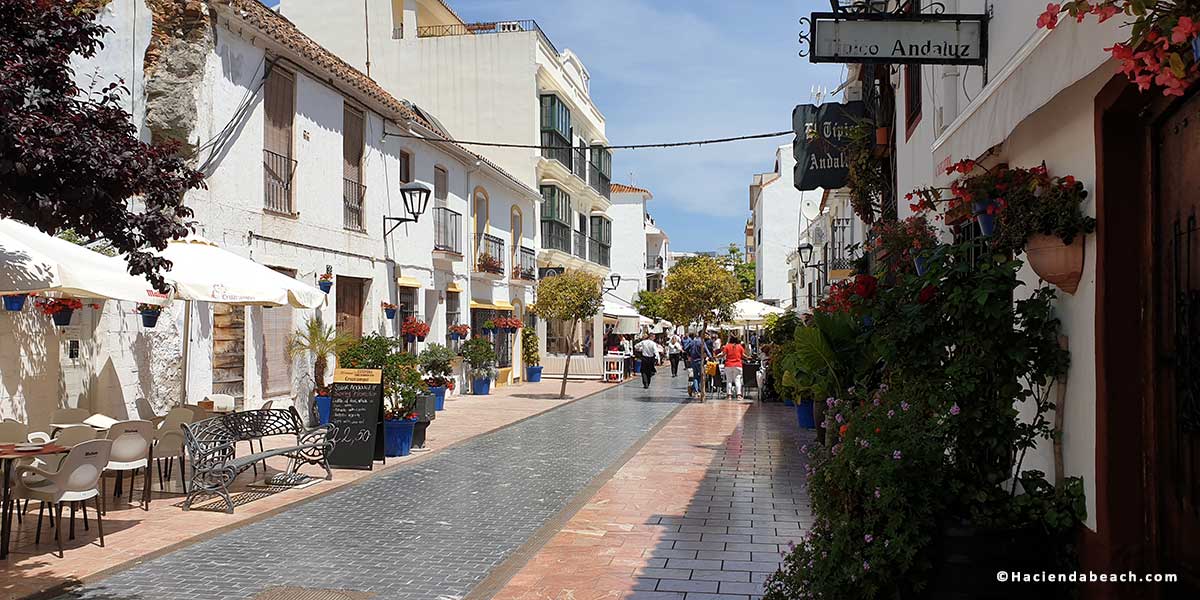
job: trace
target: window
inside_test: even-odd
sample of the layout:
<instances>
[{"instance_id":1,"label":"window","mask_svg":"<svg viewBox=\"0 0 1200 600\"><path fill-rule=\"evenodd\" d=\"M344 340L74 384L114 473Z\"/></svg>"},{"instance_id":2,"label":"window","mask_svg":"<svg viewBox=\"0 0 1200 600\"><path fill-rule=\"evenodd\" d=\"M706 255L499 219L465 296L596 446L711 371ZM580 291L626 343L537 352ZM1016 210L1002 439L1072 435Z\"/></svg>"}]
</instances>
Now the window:
<instances>
[{"instance_id":1,"label":"window","mask_svg":"<svg viewBox=\"0 0 1200 600\"><path fill-rule=\"evenodd\" d=\"M294 80L292 73L272 65L264 87L264 185L265 189L264 208L270 211L290 214L294 212L293 199L293 181L297 162L293 160Z\"/></svg>"},{"instance_id":2,"label":"window","mask_svg":"<svg viewBox=\"0 0 1200 600\"><path fill-rule=\"evenodd\" d=\"M544 185L540 187L543 199L541 214L542 248L571 252L570 203L570 196L554 185Z\"/></svg>"},{"instance_id":3,"label":"window","mask_svg":"<svg viewBox=\"0 0 1200 600\"><path fill-rule=\"evenodd\" d=\"M904 85L906 128L906 137L911 136L921 119L922 109L922 65L916 64L904 66ZM909 2L908 7L908 14L920 14L920 2Z\"/></svg>"},{"instance_id":4,"label":"window","mask_svg":"<svg viewBox=\"0 0 1200 600\"><path fill-rule=\"evenodd\" d=\"M591 148L591 157L589 173L589 183L594 190L606 198L610 198L611 188L611 151L600 145L593 145Z\"/></svg>"},{"instance_id":5,"label":"window","mask_svg":"<svg viewBox=\"0 0 1200 600\"><path fill-rule=\"evenodd\" d=\"M545 94L540 97L541 105L541 134L542 156L548 159L556 160L570 170L572 166L572 131L570 110L563 101L553 94Z\"/></svg>"},{"instance_id":6,"label":"window","mask_svg":"<svg viewBox=\"0 0 1200 600\"><path fill-rule=\"evenodd\" d=\"M401 151L398 156L399 168L399 180L401 184L410 183L412 180L412 156L407 152Z\"/></svg>"},{"instance_id":7,"label":"window","mask_svg":"<svg viewBox=\"0 0 1200 600\"><path fill-rule=\"evenodd\" d=\"M399 287L397 290L398 317L401 323L409 317L415 317L417 313L418 305L417 293L419 288L409 287Z\"/></svg>"},{"instance_id":8,"label":"window","mask_svg":"<svg viewBox=\"0 0 1200 600\"><path fill-rule=\"evenodd\" d=\"M472 207L472 220L474 228L474 240L475 246L473 250L474 256L478 256L480 246L489 222L489 200L486 192L481 188L476 188L475 197Z\"/></svg>"},{"instance_id":9,"label":"window","mask_svg":"<svg viewBox=\"0 0 1200 600\"><path fill-rule=\"evenodd\" d=\"M364 113L347 104L344 109L343 136L343 180L344 228L365 232L364 202L366 189L362 182L362 162L364 151Z\"/></svg>"},{"instance_id":10,"label":"window","mask_svg":"<svg viewBox=\"0 0 1200 600\"><path fill-rule=\"evenodd\" d=\"M445 202L448 197L448 173L443 167L434 167L434 198L441 202Z\"/></svg>"},{"instance_id":11,"label":"window","mask_svg":"<svg viewBox=\"0 0 1200 600\"><path fill-rule=\"evenodd\" d=\"M459 292L446 292L446 322L447 326L455 325L461 323L461 297Z\"/></svg>"},{"instance_id":12,"label":"window","mask_svg":"<svg viewBox=\"0 0 1200 600\"><path fill-rule=\"evenodd\" d=\"M557 320L547 320L546 337L546 350L548 354L566 355L569 351L574 354L579 354L583 343L582 327L576 327L574 322ZM574 328L575 336L571 335Z\"/></svg>"},{"instance_id":13,"label":"window","mask_svg":"<svg viewBox=\"0 0 1200 600\"><path fill-rule=\"evenodd\" d=\"M262 311L263 351L262 385L264 397L269 397L290 394L292 383L292 360L288 355L286 350L288 338L295 328L293 321L293 308L287 305L276 307L263 307ZM295 270L271 267L274 270L288 277L295 277Z\"/></svg>"},{"instance_id":14,"label":"window","mask_svg":"<svg viewBox=\"0 0 1200 600\"><path fill-rule=\"evenodd\" d=\"M512 276L516 279L519 273L520 259L520 253L522 244L523 228L523 215L519 207L513 206L510 215L510 232L511 236L510 249L510 262L513 266Z\"/></svg>"},{"instance_id":15,"label":"window","mask_svg":"<svg viewBox=\"0 0 1200 600\"><path fill-rule=\"evenodd\" d=\"M600 216L591 216L591 233L589 241L589 255L591 260L596 263L605 266L610 266L611 246L611 229L612 225L611 221L604 217Z\"/></svg>"}]
</instances>

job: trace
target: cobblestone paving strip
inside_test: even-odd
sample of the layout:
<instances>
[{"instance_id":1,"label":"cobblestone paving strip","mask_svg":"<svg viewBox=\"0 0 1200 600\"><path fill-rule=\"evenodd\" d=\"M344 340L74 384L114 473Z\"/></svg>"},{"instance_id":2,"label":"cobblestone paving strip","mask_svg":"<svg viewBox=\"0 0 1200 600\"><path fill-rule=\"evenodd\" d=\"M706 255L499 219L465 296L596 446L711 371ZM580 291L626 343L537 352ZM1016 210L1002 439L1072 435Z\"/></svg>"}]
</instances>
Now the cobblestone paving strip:
<instances>
[{"instance_id":1,"label":"cobblestone paving strip","mask_svg":"<svg viewBox=\"0 0 1200 600\"><path fill-rule=\"evenodd\" d=\"M185 600L249 598L265 588L283 585L372 592L379 598L432 600L461 598L546 521L565 507L572 497L677 407L676 401L664 399L668 386L662 379L648 391L635 384L619 386L451 448L410 467L404 467L247 526L141 564L61 598Z\"/></svg>"},{"instance_id":2,"label":"cobblestone paving strip","mask_svg":"<svg viewBox=\"0 0 1200 600\"><path fill-rule=\"evenodd\" d=\"M711 402L686 406L604 485L566 525L494 596L494 600L749 600L761 597L764 580L777 569L789 541L796 541L812 523L799 447L813 436L797 428L795 412L781 406Z\"/></svg>"}]
</instances>

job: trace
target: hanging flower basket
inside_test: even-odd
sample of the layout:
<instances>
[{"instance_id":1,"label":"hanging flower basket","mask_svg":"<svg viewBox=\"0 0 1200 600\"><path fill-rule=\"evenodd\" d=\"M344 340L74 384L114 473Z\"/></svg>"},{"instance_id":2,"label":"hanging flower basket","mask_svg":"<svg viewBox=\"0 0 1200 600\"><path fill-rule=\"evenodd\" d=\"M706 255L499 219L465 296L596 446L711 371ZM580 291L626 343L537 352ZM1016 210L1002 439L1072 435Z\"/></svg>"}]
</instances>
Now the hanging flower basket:
<instances>
[{"instance_id":1,"label":"hanging flower basket","mask_svg":"<svg viewBox=\"0 0 1200 600\"><path fill-rule=\"evenodd\" d=\"M972 206L976 221L983 236L991 236L995 231L994 203L990 200L974 201Z\"/></svg>"},{"instance_id":2,"label":"hanging flower basket","mask_svg":"<svg viewBox=\"0 0 1200 600\"><path fill-rule=\"evenodd\" d=\"M1082 275L1085 259L1084 235L1077 235L1069 245L1057 236L1038 234L1029 238L1025 246L1026 254L1030 267L1043 279L1069 294L1075 293Z\"/></svg>"},{"instance_id":3,"label":"hanging flower basket","mask_svg":"<svg viewBox=\"0 0 1200 600\"><path fill-rule=\"evenodd\" d=\"M61 327L65 327L70 325L74 311L74 309L63 309L52 314L52 319L55 325Z\"/></svg>"},{"instance_id":4,"label":"hanging flower basket","mask_svg":"<svg viewBox=\"0 0 1200 600\"><path fill-rule=\"evenodd\" d=\"M417 319L413 315L406 318L401 327L401 333L410 343L414 341L424 341L430 330L430 326L426 323Z\"/></svg>"},{"instance_id":5,"label":"hanging flower basket","mask_svg":"<svg viewBox=\"0 0 1200 600\"><path fill-rule=\"evenodd\" d=\"M449 327L450 337L451 340L457 341L465 339L469 336L470 328L468 325L462 324L456 324Z\"/></svg>"},{"instance_id":6,"label":"hanging flower basket","mask_svg":"<svg viewBox=\"0 0 1200 600\"><path fill-rule=\"evenodd\" d=\"M396 316L398 307L394 304L386 302L382 302L381 307L385 313L385 317L390 320L394 320Z\"/></svg>"},{"instance_id":7,"label":"hanging flower basket","mask_svg":"<svg viewBox=\"0 0 1200 600\"><path fill-rule=\"evenodd\" d=\"M27 296L26 294L18 294L14 295L4 295L4 302L5 310L15 312L23 309Z\"/></svg>"},{"instance_id":8,"label":"hanging flower basket","mask_svg":"<svg viewBox=\"0 0 1200 600\"><path fill-rule=\"evenodd\" d=\"M70 324L74 311L78 310L83 308L83 303L79 300L71 298L47 298L37 303L37 307L45 314L51 316L55 325L61 327L65 327ZM88 305L94 308L100 308L99 304L92 303Z\"/></svg>"},{"instance_id":9,"label":"hanging flower basket","mask_svg":"<svg viewBox=\"0 0 1200 600\"><path fill-rule=\"evenodd\" d=\"M332 288L334 275L331 273L327 272L319 275L318 286L322 292L328 294Z\"/></svg>"},{"instance_id":10,"label":"hanging flower basket","mask_svg":"<svg viewBox=\"0 0 1200 600\"><path fill-rule=\"evenodd\" d=\"M162 311L162 307L158 305L142 303L139 303L134 311L141 315L142 325L146 328L154 328Z\"/></svg>"}]
</instances>

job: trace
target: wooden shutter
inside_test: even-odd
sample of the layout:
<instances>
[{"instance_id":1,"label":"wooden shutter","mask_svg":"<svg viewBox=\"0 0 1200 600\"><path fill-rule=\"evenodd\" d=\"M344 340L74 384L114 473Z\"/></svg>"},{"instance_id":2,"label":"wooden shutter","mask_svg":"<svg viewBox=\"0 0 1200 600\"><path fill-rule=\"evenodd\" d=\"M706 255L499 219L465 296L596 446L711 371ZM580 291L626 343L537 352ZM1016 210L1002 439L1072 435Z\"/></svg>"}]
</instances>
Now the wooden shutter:
<instances>
[{"instance_id":1,"label":"wooden shutter","mask_svg":"<svg viewBox=\"0 0 1200 600\"><path fill-rule=\"evenodd\" d=\"M365 286L363 280L359 278L338 276L336 280L336 295L337 331L358 338L362 338L362 313L364 305Z\"/></svg>"},{"instance_id":2,"label":"wooden shutter","mask_svg":"<svg viewBox=\"0 0 1200 600\"><path fill-rule=\"evenodd\" d=\"M446 170L440 167L435 167L434 190L434 195L437 200L445 201L448 196L448 174Z\"/></svg>"},{"instance_id":3,"label":"wooden shutter","mask_svg":"<svg viewBox=\"0 0 1200 600\"><path fill-rule=\"evenodd\" d=\"M362 112L346 104L344 111L344 129L343 133L344 149L343 153L344 159L344 178L357 183L362 183L361 173L364 142L364 117Z\"/></svg>"},{"instance_id":4,"label":"wooden shutter","mask_svg":"<svg viewBox=\"0 0 1200 600\"><path fill-rule=\"evenodd\" d=\"M265 397L286 395L291 393L292 361L288 356L286 349L287 339L294 329L293 320L293 308L289 306L263 307L263 392ZM272 268L289 277L295 277L295 271L281 268Z\"/></svg>"},{"instance_id":5,"label":"wooden shutter","mask_svg":"<svg viewBox=\"0 0 1200 600\"><path fill-rule=\"evenodd\" d=\"M408 152L400 152L398 157L399 165L399 180L401 184L412 182L411 169L411 156Z\"/></svg>"},{"instance_id":6,"label":"wooden shutter","mask_svg":"<svg viewBox=\"0 0 1200 600\"><path fill-rule=\"evenodd\" d=\"M265 115L264 144L265 149L276 154L291 158L292 151L294 108L294 77L291 73L273 65L266 83L264 95Z\"/></svg>"}]
</instances>

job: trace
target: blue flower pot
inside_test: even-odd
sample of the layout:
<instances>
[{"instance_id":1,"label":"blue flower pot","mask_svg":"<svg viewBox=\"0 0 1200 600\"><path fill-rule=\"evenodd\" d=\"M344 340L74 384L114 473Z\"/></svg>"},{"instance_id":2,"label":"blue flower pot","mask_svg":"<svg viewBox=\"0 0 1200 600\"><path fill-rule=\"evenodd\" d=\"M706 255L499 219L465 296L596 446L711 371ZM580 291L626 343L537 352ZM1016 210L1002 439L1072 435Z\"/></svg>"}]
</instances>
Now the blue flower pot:
<instances>
[{"instance_id":1,"label":"blue flower pot","mask_svg":"<svg viewBox=\"0 0 1200 600\"><path fill-rule=\"evenodd\" d=\"M450 339L453 341L458 341L462 339L462 337L460 334L451 332L453 333L450 333Z\"/></svg>"},{"instance_id":2,"label":"blue flower pot","mask_svg":"<svg viewBox=\"0 0 1200 600\"><path fill-rule=\"evenodd\" d=\"M318 286L321 291L328 294L332 288L333 281L321 280L318 282Z\"/></svg>"},{"instance_id":3,"label":"blue flower pot","mask_svg":"<svg viewBox=\"0 0 1200 600\"><path fill-rule=\"evenodd\" d=\"M161 313L160 311L146 311L140 313L143 327L150 328L154 328Z\"/></svg>"},{"instance_id":4,"label":"blue flower pot","mask_svg":"<svg viewBox=\"0 0 1200 600\"><path fill-rule=\"evenodd\" d=\"M976 220L979 225L982 235L989 236L993 234L995 230L995 219L993 215L987 214L987 208L992 205L992 201L973 201L973 210Z\"/></svg>"},{"instance_id":5,"label":"blue flower pot","mask_svg":"<svg viewBox=\"0 0 1200 600\"><path fill-rule=\"evenodd\" d=\"M417 339L415 335L405 335L405 338L406 342L411 343L415 342L416 340Z\"/></svg>"},{"instance_id":6,"label":"blue flower pot","mask_svg":"<svg viewBox=\"0 0 1200 600\"><path fill-rule=\"evenodd\" d=\"M783 400L784 405L787 406L795 406L794 401L790 398L786 398L786 396Z\"/></svg>"},{"instance_id":7,"label":"blue flower pot","mask_svg":"<svg viewBox=\"0 0 1200 600\"><path fill-rule=\"evenodd\" d=\"M918 256L913 258L916 272L919 276L923 276L927 271L928 267L925 257Z\"/></svg>"},{"instance_id":8,"label":"blue flower pot","mask_svg":"<svg viewBox=\"0 0 1200 600\"><path fill-rule=\"evenodd\" d=\"M385 456L390 457L408 456L411 452L414 427L417 421L413 420L389 420L384 422L385 428L384 434L385 450Z\"/></svg>"},{"instance_id":9,"label":"blue flower pot","mask_svg":"<svg viewBox=\"0 0 1200 600\"><path fill-rule=\"evenodd\" d=\"M69 326L73 315L74 309L65 309L53 314L52 317L53 321L56 326L63 327Z\"/></svg>"},{"instance_id":10,"label":"blue flower pot","mask_svg":"<svg viewBox=\"0 0 1200 600\"><path fill-rule=\"evenodd\" d=\"M541 381L543 367L539 365L540 366L526 366L526 381L530 383L536 383Z\"/></svg>"},{"instance_id":11,"label":"blue flower pot","mask_svg":"<svg viewBox=\"0 0 1200 600\"><path fill-rule=\"evenodd\" d=\"M391 320L396 318L397 309L393 308L385 308L384 311L386 318Z\"/></svg>"},{"instance_id":12,"label":"blue flower pot","mask_svg":"<svg viewBox=\"0 0 1200 600\"><path fill-rule=\"evenodd\" d=\"M816 425L814 417L813 404L813 400L805 400L796 405L796 409L798 424L801 429L815 429Z\"/></svg>"},{"instance_id":13,"label":"blue flower pot","mask_svg":"<svg viewBox=\"0 0 1200 600\"><path fill-rule=\"evenodd\" d=\"M474 379L472 382L472 393L475 395L490 395L490 385L491 381L490 378L483 378L481 379Z\"/></svg>"},{"instance_id":14,"label":"blue flower pot","mask_svg":"<svg viewBox=\"0 0 1200 600\"><path fill-rule=\"evenodd\" d=\"M4 295L4 306L7 311L21 311L26 301L27 295L23 294L18 294L14 295Z\"/></svg>"},{"instance_id":15,"label":"blue flower pot","mask_svg":"<svg viewBox=\"0 0 1200 600\"><path fill-rule=\"evenodd\" d=\"M328 425L330 421L332 399L328 396L319 395L315 397L315 401L318 417L318 421L320 425Z\"/></svg>"},{"instance_id":16,"label":"blue flower pot","mask_svg":"<svg viewBox=\"0 0 1200 600\"><path fill-rule=\"evenodd\" d=\"M435 399L435 410L440 411L444 410L446 387L444 386L430 386L429 390L433 395Z\"/></svg>"},{"instance_id":17,"label":"blue flower pot","mask_svg":"<svg viewBox=\"0 0 1200 600\"><path fill-rule=\"evenodd\" d=\"M869 328L873 327L874 323L873 316L869 315L863 315L862 319L862 323L864 328Z\"/></svg>"},{"instance_id":18,"label":"blue flower pot","mask_svg":"<svg viewBox=\"0 0 1200 600\"><path fill-rule=\"evenodd\" d=\"M1191 41L1191 46L1193 54L1194 60L1196 63L1200 63L1200 37L1194 37Z\"/></svg>"}]
</instances>

